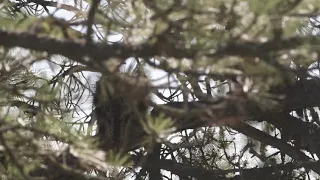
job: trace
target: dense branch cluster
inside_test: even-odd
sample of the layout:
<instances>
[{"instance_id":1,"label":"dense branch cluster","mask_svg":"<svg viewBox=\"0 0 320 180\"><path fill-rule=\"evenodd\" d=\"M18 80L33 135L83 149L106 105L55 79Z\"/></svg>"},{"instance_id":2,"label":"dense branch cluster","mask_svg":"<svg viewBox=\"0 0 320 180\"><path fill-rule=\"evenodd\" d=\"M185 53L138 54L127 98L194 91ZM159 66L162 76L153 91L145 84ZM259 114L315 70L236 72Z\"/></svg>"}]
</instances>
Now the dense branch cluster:
<instances>
[{"instance_id":1,"label":"dense branch cluster","mask_svg":"<svg viewBox=\"0 0 320 180\"><path fill-rule=\"evenodd\" d=\"M84 1L77 0L70 4L65 2L30 0L0 1L0 163L1 179L32 179L36 178L53 179L121 179L129 176L139 179L216 179L220 180L255 179L306 179L311 176L319 180L320 132L319 109L320 105L319 56L319 9L313 0L276 1L272 0L263 3L245 0L159 1L138 0ZM120 72L119 65L130 61L137 63L137 70ZM71 12L71 17L61 17L60 10ZM38 72L32 69L47 66ZM98 79L94 73L99 73Z\"/></svg>"}]
</instances>

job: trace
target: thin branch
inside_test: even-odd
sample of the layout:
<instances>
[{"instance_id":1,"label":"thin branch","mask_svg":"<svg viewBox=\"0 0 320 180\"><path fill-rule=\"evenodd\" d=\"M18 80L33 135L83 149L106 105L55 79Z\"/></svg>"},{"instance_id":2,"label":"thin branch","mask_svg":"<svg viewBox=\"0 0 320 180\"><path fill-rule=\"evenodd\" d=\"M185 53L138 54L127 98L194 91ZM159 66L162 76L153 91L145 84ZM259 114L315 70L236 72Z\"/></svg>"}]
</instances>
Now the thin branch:
<instances>
[{"instance_id":1,"label":"thin branch","mask_svg":"<svg viewBox=\"0 0 320 180\"><path fill-rule=\"evenodd\" d=\"M92 25L93 27L96 12L100 3L100 0L92 0L92 3L88 13L87 28L86 41L87 45L91 44L92 42L92 36L93 30Z\"/></svg>"},{"instance_id":2,"label":"thin branch","mask_svg":"<svg viewBox=\"0 0 320 180\"><path fill-rule=\"evenodd\" d=\"M309 157L299 150L293 147L286 143L281 140L274 137L247 124L243 123L238 123L238 125L233 127L232 128L245 135L249 137L251 137L266 144L270 145L278 149L284 153L288 155L294 159L301 162L312 162L311 158ZM309 167L313 170L319 174L320 174L320 166L312 166L314 167Z\"/></svg>"},{"instance_id":3,"label":"thin branch","mask_svg":"<svg viewBox=\"0 0 320 180\"><path fill-rule=\"evenodd\" d=\"M242 172L244 176L249 175L258 174L264 175L268 175L274 173L275 171L288 170L298 169L303 167L312 169L319 165L320 163L319 161L311 162L309 161L305 162L305 161L298 163L291 163L283 164L272 166L260 168L240 169L220 170L210 170L200 167L196 167L179 163L174 162L171 160L162 159L157 162L148 162L147 166L157 166L162 169L166 170L178 175L181 175L194 177L198 179L211 179L223 180L234 179L225 177L227 174L232 173L236 173L240 171L242 171ZM134 161L136 162L140 162L141 157L133 157Z\"/></svg>"}]
</instances>

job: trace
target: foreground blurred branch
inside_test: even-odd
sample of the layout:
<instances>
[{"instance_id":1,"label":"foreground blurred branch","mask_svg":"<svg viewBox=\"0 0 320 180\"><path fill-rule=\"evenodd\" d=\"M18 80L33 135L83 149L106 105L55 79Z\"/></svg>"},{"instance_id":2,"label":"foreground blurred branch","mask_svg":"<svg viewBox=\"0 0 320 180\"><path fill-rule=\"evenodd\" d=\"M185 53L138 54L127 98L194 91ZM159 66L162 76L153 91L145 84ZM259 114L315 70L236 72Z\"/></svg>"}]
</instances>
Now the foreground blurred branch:
<instances>
[{"instance_id":1,"label":"foreground blurred branch","mask_svg":"<svg viewBox=\"0 0 320 180\"><path fill-rule=\"evenodd\" d=\"M195 54L190 52L188 49L183 50L170 48L166 49L160 49L155 45L143 44L135 46L127 46L123 44L115 43L111 45L104 43L96 43L86 46L84 41L59 40L47 37L40 37L34 34L23 32L11 32L4 30L0 30L0 45L8 48L15 47L21 47L32 50L40 51L44 51L50 54L58 54L79 62L82 63L87 62L86 57L90 57L96 60L96 61L107 60L112 57L124 59L131 57L141 57L145 58L164 55L168 57L183 58L192 58ZM304 44L314 45L318 45L320 41L319 37L308 36L304 37L297 36L278 41L273 41L273 40L262 43L250 42L230 43L219 49L214 54L206 54L210 57L218 57L226 55L232 55L246 57L260 57L271 52L286 50L299 47Z\"/></svg>"}]
</instances>

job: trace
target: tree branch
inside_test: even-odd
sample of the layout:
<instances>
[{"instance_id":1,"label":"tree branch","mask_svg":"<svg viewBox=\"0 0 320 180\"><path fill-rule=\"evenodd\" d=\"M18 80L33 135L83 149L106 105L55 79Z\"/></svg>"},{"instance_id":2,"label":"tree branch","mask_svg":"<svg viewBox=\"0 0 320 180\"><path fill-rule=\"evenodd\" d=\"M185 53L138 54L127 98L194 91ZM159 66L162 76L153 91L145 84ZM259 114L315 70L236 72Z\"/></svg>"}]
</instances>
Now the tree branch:
<instances>
[{"instance_id":1,"label":"tree branch","mask_svg":"<svg viewBox=\"0 0 320 180\"><path fill-rule=\"evenodd\" d=\"M284 153L288 155L294 159L299 161L312 162L310 157L309 157L300 151L301 150L296 149L288 144L279 139L276 138L249 125L244 123L240 123L236 126L232 127L232 128L245 135L253 138L264 143L272 146L278 149ZM313 166L315 167L310 168L319 174L320 174L320 166Z\"/></svg>"},{"instance_id":2,"label":"tree branch","mask_svg":"<svg viewBox=\"0 0 320 180\"><path fill-rule=\"evenodd\" d=\"M193 177L198 179L209 180L213 179L220 180L234 180L239 179L237 175L232 178L227 178L226 175L230 173L236 173L240 171L242 172L242 178L248 179L248 177L255 178L269 176L273 173L277 171L281 171L285 170L288 171L299 168L303 167L312 169L319 165L320 161L312 162L290 163L260 168L241 169L219 170L221 169L214 170L210 170L200 167L196 167L179 163L174 162L171 160L163 159L156 162L148 162L147 166L157 166L162 169L172 172L173 174ZM140 157L133 157L134 161L139 162Z\"/></svg>"},{"instance_id":3,"label":"tree branch","mask_svg":"<svg viewBox=\"0 0 320 180\"><path fill-rule=\"evenodd\" d=\"M156 56L162 56L178 58L192 58L195 54L188 49L156 48L158 47L148 44L144 44L133 46L127 46L123 44L115 43L111 45L106 43L94 43L87 47L83 41L59 40L47 37L41 37L34 34L23 32L11 32L4 30L0 30L0 38L1 40L0 45L8 48L15 47L20 47L32 50L48 52L50 54L58 54L79 62L79 59L83 59L86 57L90 57L96 60L96 61L107 60L111 57L126 59L130 57L137 57L148 58ZM231 55L246 57L260 57L270 52L280 51L295 48L304 44L317 45L320 43L320 38L311 36L309 37L293 37L279 41L268 41L264 43L249 42L245 42L230 44L219 50L213 54L209 54L206 56L213 57Z\"/></svg>"},{"instance_id":4,"label":"tree branch","mask_svg":"<svg viewBox=\"0 0 320 180\"><path fill-rule=\"evenodd\" d=\"M295 36L286 39L278 40L271 40L263 43L255 42L245 41L238 43L230 43L220 49L219 48L216 52L212 54L208 54L208 56L213 57L221 57L226 55L230 55L244 57L262 57L266 55L271 52L277 52L285 50L293 49L306 44L313 45L317 45L320 43L320 39L319 37L309 36Z\"/></svg>"},{"instance_id":5,"label":"tree branch","mask_svg":"<svg viewBox=\"0 0 320 180\"><path fill-rule=\"evenodd\" d=\"M161 49L154 48L152 45L145 44L134 46L128 46L118 43L109 44L105 43L93 43L86 46L85 41L73 40L59 40L54 38L41 36L26 32L11 32L4 30L0 30L0 45L6 47L6 48L19 47L37 51L46 52L49 54L54 54L61 55L78 62L82 63L88 61L89 56L96 61L107 60L112 57L115 58L126 59L130 57L141 57L145 58L152 57L158 55L165 55L165 53L167 57L172 57L181 58L190 56L190 53L183 51L175 50L177 51L169 51L172 53L166 53Z\"/></svg>"}]
</instances>

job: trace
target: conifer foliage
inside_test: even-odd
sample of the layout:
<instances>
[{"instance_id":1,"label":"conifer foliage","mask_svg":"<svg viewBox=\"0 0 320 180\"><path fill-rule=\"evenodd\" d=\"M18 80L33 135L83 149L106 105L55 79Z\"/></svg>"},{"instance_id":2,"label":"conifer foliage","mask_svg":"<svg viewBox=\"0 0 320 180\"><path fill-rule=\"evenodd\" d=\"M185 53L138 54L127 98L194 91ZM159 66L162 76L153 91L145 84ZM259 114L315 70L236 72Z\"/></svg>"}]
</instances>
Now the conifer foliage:
<instances>
[{"instance_id":1,"label":"conifer foliage","mask_svg":"<svg viewBox=\"0 0 320 180\"><path fill-rule=\"evenodd\" d=\"M253 0L78 0L71 1L38 0L2 0L0 6L0 178L5 180L34 179L148 179L152 180L171 179L263 180L320 179L320 120L319 116L320 98L319 62L320 52L320 9L318 0L271 0L262 2Z\"/></svg>"}]
</instances>

